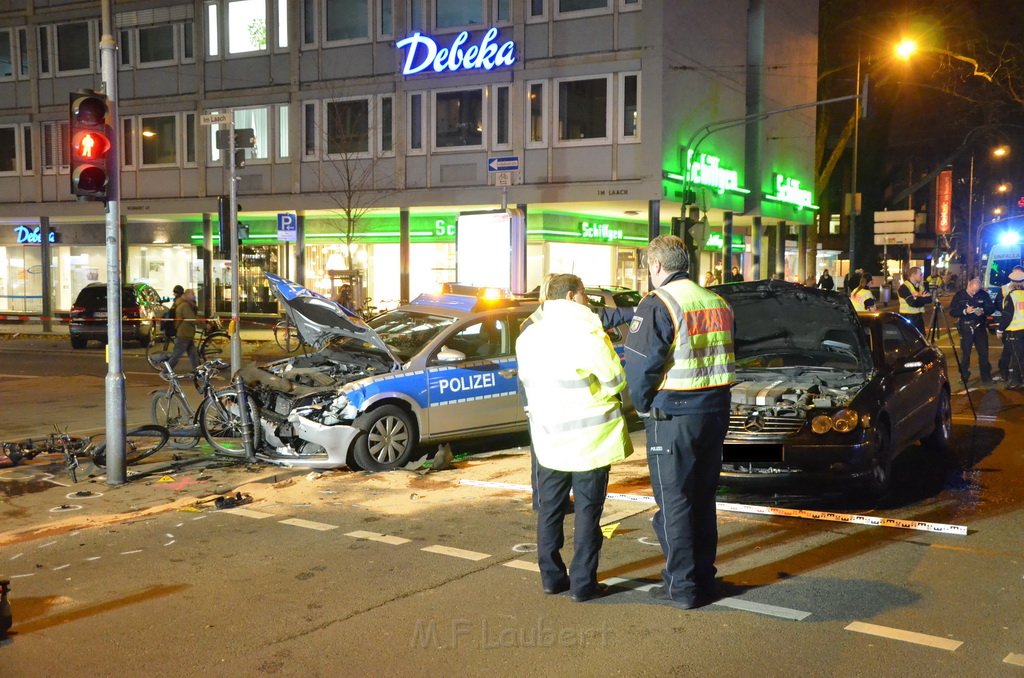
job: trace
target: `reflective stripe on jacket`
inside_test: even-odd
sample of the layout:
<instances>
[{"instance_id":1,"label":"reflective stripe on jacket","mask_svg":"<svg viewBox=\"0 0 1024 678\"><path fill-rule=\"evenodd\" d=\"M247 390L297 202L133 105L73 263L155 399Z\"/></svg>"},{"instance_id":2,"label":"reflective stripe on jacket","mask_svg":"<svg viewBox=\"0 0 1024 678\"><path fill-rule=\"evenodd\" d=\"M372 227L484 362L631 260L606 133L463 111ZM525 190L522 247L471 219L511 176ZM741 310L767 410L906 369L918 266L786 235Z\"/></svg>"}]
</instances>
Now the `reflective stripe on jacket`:
<instances>
[{"instance_id":1,"label":"reflective stripe on jacket","mask_svg":"<svg viewBox=\"0 0 1024 678\"><path fill-rule=\"evenodd\" d=\"M1012 318L1004 331L1011 332L1024 331L1024 290L1016 289L1011 291L1008 298L1012 304L1013 314Z\"/></svg>"},{"instance_id":2,"label":"reflective stripe on jacket","mask_svg":"<svg viewBox=\"0 0 1024 678\"><path fill-rule=\"evenodd\" d=\"M618 395L626 386L625 377L620 361L598 317L587 307L568 300L549 300L544 302L544 313L523 331L516 343L518 373L528 396L530 429L534 449L539 463L546 468L568 472L592 470L624 459L632 450Z\"/></svg>"},{"instance_id":3,"label":"reflective stripe on jacket","mask_svg":"<svg viewBox=\"0 0 1024 678\"><path fill-rule=\"evenodd\" d=\"M924 313L924 307L915 307L910 305L904 297L903 295L899 295L899 313L903 315L911 315ZM910 292L911 297L915 294L921 292L921 289L913 285L909 280L905 280L900 287L906 287Z\"/></svg>"},{"instance_id":4,"label":"reflective stripe on jacket","mask_svg":"<svg viewBox=\"0 0 1024 678\"><path fill-rule=\"evenodd\" d=\"M665 304L676 328L676 333L660 390L689 391L735 383L735 361L733 341L733 313L727 303L718 295L695 284L687 279L672 281L655 290L654 294Z\"/></svg>"},{"instance_id":5,"label":"reflective stripe on jacket","mask_svg":"<svg viewBox=\"0 0 1024 678\"><path fill-rule=\"evenodd\" d=\"M857 288L851 295L851 301L854 307L857 312L864 312L869 310L865 303L870 300L874 302L874 297L870 290L863 288Z\"/></svg>"}]
</instances>

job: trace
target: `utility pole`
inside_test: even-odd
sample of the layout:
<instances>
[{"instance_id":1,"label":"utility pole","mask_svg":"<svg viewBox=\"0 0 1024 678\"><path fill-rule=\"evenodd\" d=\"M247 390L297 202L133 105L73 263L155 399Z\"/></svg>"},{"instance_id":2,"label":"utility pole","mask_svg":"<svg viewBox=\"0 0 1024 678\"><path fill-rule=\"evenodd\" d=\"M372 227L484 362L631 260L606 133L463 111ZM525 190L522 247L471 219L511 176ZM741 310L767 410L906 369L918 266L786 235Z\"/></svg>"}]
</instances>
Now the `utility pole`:
<instances>
[{"instance_id":1,"label":"utility pole","mask_svg":"<svg viewBox=\"0 0 1024 678\"><path fill-rule=\"evenodd\" d=\"M104 92L109 101L109 112L111 123L107 169L108 177L105 228L105 251L107 266L107 328L108 368L105 380L105 422L107 469L107 483L111 485L123 484L126 480L125 451L125 379L122 366L122 303L119 192L119 163L118 142L119 122L117 112L117 76L116 45L112 32L112 19L111 0L102 0L101 11L102 34L100 42L102 80Z\"/></svg>"},{"instance_id":2,"label":"utility pole","mask_svg":"<svg viewBox=\"0 0 1024 678\"><path fill-rule=\"evenodd\" d=\"M242 361L240 330L239 267L239 252L237 190L237 182L235 126L233 111L228 114L229 134L229 151L228 162L230 169L229 179L230 227L231 238L230 249L232 300L231 304L231 370L234 375L241 369Z\"/></svg>"}]
</instances>

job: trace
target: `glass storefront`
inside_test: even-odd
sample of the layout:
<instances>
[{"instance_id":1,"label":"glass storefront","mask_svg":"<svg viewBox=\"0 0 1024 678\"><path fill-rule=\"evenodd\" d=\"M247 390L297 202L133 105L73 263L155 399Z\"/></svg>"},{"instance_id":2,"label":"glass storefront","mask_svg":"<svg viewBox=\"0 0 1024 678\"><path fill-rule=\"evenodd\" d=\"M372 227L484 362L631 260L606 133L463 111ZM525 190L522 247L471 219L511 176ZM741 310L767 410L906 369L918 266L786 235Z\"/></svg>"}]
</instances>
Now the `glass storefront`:
<instances>
[{"instance_id":1,"label":"glass storefront","mask_svg":"<svg viewBox=\"0 0 1024 678\"><path fill-rule=\"evenodd\" d=\"M279 314L278 303L271 291L263 272L267 272L275 274L279 274L280 246L274 245L242 245L239 249L239 308L241 314ZM215 313L230 314L232 303L232 280L230 260L215 259L212 264L213 298Z\"/></svg>"},{"instance_id":2,"label":"glass storefront","mask_svg":"<svg viewBox=\"0 0 1024 678\"><path fill-rule=\"evenodd\" d=\"M127 278L128 282L143 282L149 284L163 297L172 297L174 285L198 290L202 281L201 270L201 259L197 258L195 248L188 245L174 245L155 244L151 245L132 245L128 247Z\"/></svg>"}]
</instances>

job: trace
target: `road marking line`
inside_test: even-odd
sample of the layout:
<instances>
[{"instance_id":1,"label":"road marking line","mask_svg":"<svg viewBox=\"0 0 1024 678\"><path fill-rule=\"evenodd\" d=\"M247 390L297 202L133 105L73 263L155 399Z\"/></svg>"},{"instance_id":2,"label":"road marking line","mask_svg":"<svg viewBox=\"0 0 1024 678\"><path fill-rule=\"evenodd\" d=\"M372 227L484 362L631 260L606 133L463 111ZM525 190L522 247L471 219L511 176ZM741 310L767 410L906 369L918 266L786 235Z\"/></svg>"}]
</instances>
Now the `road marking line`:
<instances>
[{"instance_id":1,"label":"road marking line","mask_svg":"<svg viewBox=\"0 0 1024 678\"><path fill-rule=\"evenodd\" d=\"M714 602L713 604L723 607L797 621L801 621L809 616L813 613L809 612L734 598L725 598Z\"/></svg>"},{"instance_id":2,"label":"road marking line","mask_svg":"<svg viewBox=\"0 0 1024 678\"><path fill-rule=\"evenodd\" d=\"M1020 654L1010 653L1004 658L1003 663L1006 663L1017 666L1024 666L1024 654Z\"/></svg>"},{"instance_id":3,"label":"road marking line","mask_svg":"<svg viewBox=\"0 0 1024 678\"><path fill-rule=\"evenodd\" d=\"M964 643L960 641L889 627L856 621L845 627L846 630L927 646L950 651L954 651Z\"/></svg>"},{"instance_id":4,"label":"road marking line","mask_svg":"<svg viewBox=\"0 0 1024 678\"><path fill-rule=\"evenodd\" d=\"M539 572L539 564L520 560L513 560L503 563L503 566L511 568L535 572Z\"/></svg>"},{"instance_id":5,"label":"road marking line","mask_svg":"<svg viewBox=\"0 0 1024 678\"><path fill-rule=\"evenodd\" d=\"M132 550L124 552L121 552L121 555L129 555L133 554L140 553L144 550L141 549L136 549L138 550Z\"/></svg>"},{"instance_id":6,"label":"road marking line","mask_svg":"<svg viewBox=\"0 0 1024 678\"><path fill-rule=\"evenodd\" d=\"M84 559L87 561L93 561L98 560L102 558L102 556L93 556L95 557L90 557Z\"/></svg>"},{"instance_id":7,"label":"road marking line","mask_svg":"<svg viewBox=\"0 0 1024 678\"><path fill-rule=\"evenodd\" d=\"M291 518L278 521L279 523L309 529L320 531L327 531L337 529L338 526L329 524L295 518Z\"/></svg>"},{"instance_id":8,"label":"road marking line","mask_svg":"<svg viewBox=\"0 0 1024 678\"><path fill-rule=\"evenodd\" d=\"M975 417L964 415L954 415L951 417L953 421L970 423L975 421L989 423L996 423L1004 421L995 415L982 415L980 414Z\"/></svg>"},{"instance_id":9,"label":"road marking line","mask_svg":"<svg viewBox=\"0 0 1024 678\"><path fill-rule=\"evenodd\" d=\"M34 576L35 573L29 573L27 574L12 575L11 574L10 579L23 578Z\"/></svg>"},{"instance_id":10,"label":"road marking line","mask_svg":"<svg viewBox=\"0 0 1024 678\"><path fill-rule=\"evenodd\" d=\"M165 537L173 539L174 537L174 535L170 533L165 533Z\"/></svg>"},{"instance_id":11,"label":"road marking line","mask_svg":"<svg viewBox=\"0 0 1024 678\"><path fill-rule=\"evenodd\" d=\"M200 515L202 516L198 516L191 519L194 521L202 520L208 517L205 515Z\"/></svg>"},{"instance_id":12,"label":"road marking line","mask_svg":"<svg viewBox=\"0 0 1024 678\"><path fill-rule=\"evenodd\" d=\"M165 547L174 544L176 540L173 540L172 538L172 540L164 544Z\"/></svg>"},{"instance_id":13,"label":"road marking line","mask_svg":"<svg viewBox=\"0 0 1024 678\"><path fill-rule=\"evenodd\" d=\"M395 536L366 531L354 531L346 534L346 536L355 538L383 543L391 545L400 545L411 542L411 540Z\"/></svg>"},{"instance_id":14,"label":"road marking line","mask_svg":"<svg viewBox=\"0 0 1024 678\"><path fill-rule=\"evenodd\" d=\"M57 541L53 541L49 542L39 546L38 548L41 549L51 546L57 543Z\"/></svg>"},{"instance_id":15,"label":"road marking line","mask_svg":"<svg viewBox=\"0 0 1024 678\"><path fill-rule=\"evenodd\" d=\"M9 558L9 560L13 561L14 560L23 556L23 553L19 553Z\"/></svg>"},{"instance_id":16,"label":"road marking line","mask_svg":"<svg viewBox=\"0 0 1024 678\"><path fill-rule=\"evenodd\" d=\"M966 526L927 522L908 519L901 519L821 511L817 511L720 502L716 502L717 510L762 515L771 515L861 525L906 529L945 534L967 535L969 530ZM460 479L460 485L520 491L531 491L530 486L508 483ZM614 493L608 493L606 499L652 504L656 504L654 496Z\"/></svg>"},{"instance_id":17,"label":"road marking line","mask_svg":"<svg viewBox=\"0 0 1024 678\"><path fill-rule=\"evenodd\" d=\"M56 571L64 569L68 567L70 567L70 563L52 568L52 571Z\"/></svg>"},{"instance_id":18,"label":"road marking line","mask_svg":"<svg viewBox=\"0 0 1024 678\"><path fill-rule=\"evenodd\" d=\"M228 509L224 509L220 512L256 519L261 519L273 517L273 514L242 508L232 508ZM200 518L194 518L197 520Z\"/></svg>"},{"instance_id":19,"label":"road marking line","mask_svg":"<svg viewBox=\"0 0 1024 678\"><path fill-rule=\"evenodd\" d=\"M432 545L421 549L422 551L474 561L478 561L492 557L488 554L439 545Z\"/></svg>"}]
</instances>

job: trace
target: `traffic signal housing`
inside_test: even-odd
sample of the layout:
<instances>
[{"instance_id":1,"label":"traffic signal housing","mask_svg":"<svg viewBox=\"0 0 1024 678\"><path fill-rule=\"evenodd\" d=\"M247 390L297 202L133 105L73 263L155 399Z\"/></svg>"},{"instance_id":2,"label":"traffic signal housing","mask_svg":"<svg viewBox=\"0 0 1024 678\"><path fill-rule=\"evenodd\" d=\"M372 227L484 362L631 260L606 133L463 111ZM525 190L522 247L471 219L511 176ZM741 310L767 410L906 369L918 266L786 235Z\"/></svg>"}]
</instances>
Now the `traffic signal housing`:
<instances>
[{"instance_id":1,"label":"traffic signal housing","mask_svg":"<svg viewBox=\"0 0 1024 678\"><path fill-rule=\"evenodd\" d=\"M110 181L109 153L111 146L110 101L104 94L87 89L69 93L71 180L71 192L81 200L107 201Z\"/></svg>"}]
</instances>

